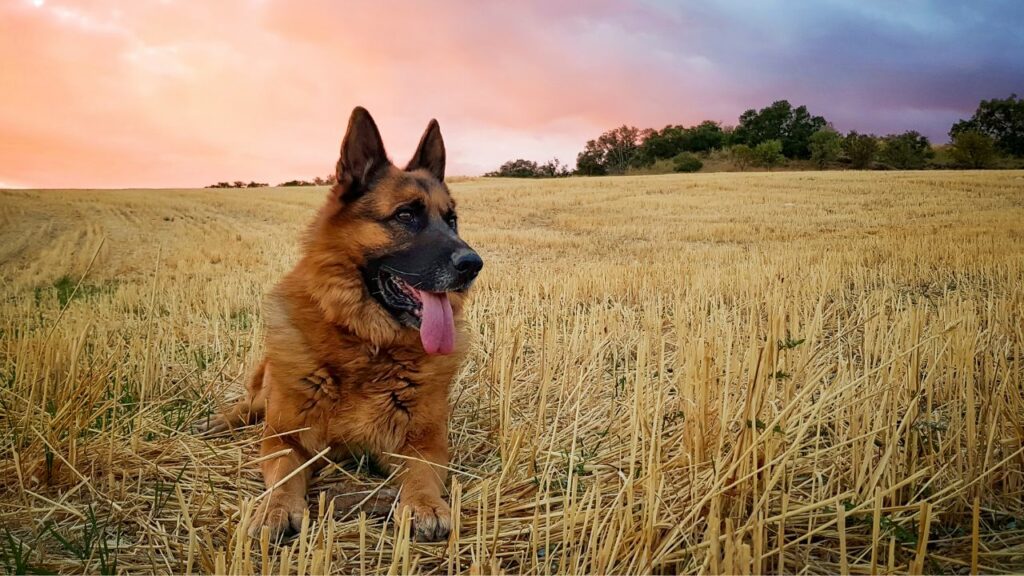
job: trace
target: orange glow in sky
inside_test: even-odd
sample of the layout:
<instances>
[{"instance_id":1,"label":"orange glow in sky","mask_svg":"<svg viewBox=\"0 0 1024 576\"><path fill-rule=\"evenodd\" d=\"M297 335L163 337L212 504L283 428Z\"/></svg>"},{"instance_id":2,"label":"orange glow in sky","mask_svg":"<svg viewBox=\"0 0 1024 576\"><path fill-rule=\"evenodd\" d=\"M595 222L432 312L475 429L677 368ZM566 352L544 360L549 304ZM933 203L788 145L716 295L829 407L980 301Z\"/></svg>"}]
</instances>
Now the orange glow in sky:
<instances>
[{"instance_id":1,"label":"orange glow in sky","mask_svg":"<svg viewBox=\"0 0 1024 576\"><path fill-rule=\"evenodd\" d=\"M365 2L266 0L0 0L0 187L149 187L200 186L224 180L275 182L326 175L332 170L348 114L355 105L366 106L377 120L393 160L405 162L430 117L439 119L448 148L449 174L479 174L517 156L544 162L555 155L571 165L587 140L623 122L643 127L714 120L732 124L742 110L783 98L807 104L845 129L915 128L941 135L950 121L971 112L979 97L1007 96L1001 91L948 95L980 84L951 76L942 101L918 96L913 87L865 85L863 98L842 83L852 70L837 69L835 79L821 79L839 65L794 61L803 54L822 54L799 45L800 35L788 23L826 32L829 22L858 23L878 34L877 18L853 1L831 16L812 13L788 15L769 31L756 3L712 2L698 8L663 2L497 2L464 0L447 2ZM863 56L873 75L906 76L884 67L897 60ZM925 13L911 23L916 28L944 25ZM927 36L944 43L941 33L926 29ZM835 61L856 68L855 57ZM927 77L920 84L936 94Z\"/></svg>"},{"instance_id":2,"label":"orange glow in sky","mask_svg":"<svg viewBox=\"0 0 1024 576\"><path fill-rule=\"evenodd\" d=\"M361 104L374 114L394 161L405 162L430 118L439 119L449 150L449 174L478 174L515 155L535 154L541 160L562 151L565 162L598 127L620 120L612 111L628 91L597 74L569 70L555 83L549 71L559 38L548 37L517 12L547 9L512 3L452 3L440 10L428 1L399 6L386 2L365 3L220 0L213 2L8 0L0 11L1 131L0 186L65 187L200 186L222 180L279 181L327 175L332 169L349 112ZM618 75L612 60L605 71L609 79Z\"/></svg>"}]
</instances>

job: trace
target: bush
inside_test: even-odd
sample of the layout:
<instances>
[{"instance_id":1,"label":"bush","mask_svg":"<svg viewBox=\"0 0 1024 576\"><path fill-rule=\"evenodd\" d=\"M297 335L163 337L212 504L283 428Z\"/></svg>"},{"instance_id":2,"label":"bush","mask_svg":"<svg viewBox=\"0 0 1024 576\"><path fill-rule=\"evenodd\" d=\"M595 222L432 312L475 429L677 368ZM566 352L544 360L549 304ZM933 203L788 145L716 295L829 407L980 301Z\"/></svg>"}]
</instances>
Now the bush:
<instances>
[{"instance_id":1,"label":"bush","mask_svg":"<svg viewBox=\"0 0 1024 576\"><path fill-rule=\"evenodd\" d=\"M781 140L773 139L761 143L756 146L753 151L754 156L759 165L766 168L770 171L773 167L781 165L785 161L785 157L782 152L783 146Z\"/></svg>"},{"instance_id":2,"label":"bush","mask_svg":"<svg viewBox=\"0 0 1024 576\"><path fill-rule=\"evenodd\" d=\"M651 175L670 174L674 173L674 167L672 158L656 160L650 164L639 166L632 166L627 169L626 175L634 176L639 175Z\"/></svg>"},{"instance_id":3,"label":"bush","mask_svg":"<svg viewBox=\"0 0 1024 576\"><path fill-rule=\"evenodd\" d=\"M842 149L842 137L832 128L826 127L815 132L810 138L810 145L811 159L819 169L823 169L827 167L829 163L836 161Z\"/></svg>"},{"instance_id":4,"label":"bush","mask_svg":"<svg viewBox=\"0 0 1024 576\"><path fill-rule=\"evenodd\" d=\"M687 152L683 152L673 157L673 168L674 172L690 173L699 171L703 167L703 163L699 158L692 154Z\"/></svg>"},{"instance_id":5,"label":"bush","mask_svg":"<svg viewBox=\"0 0 1024 576\"><path fill-rule=\"evenodd\" d=\"M572 171L556 157L549 161L538 166L538 172L537 176L543 178L548 178L567 177L572 175Z\"/></svg>"},{"instance_id":6,"label":"bush","mask_svg":"<svg viewBox=\"0 0 1024 576\"><path fill-rule=\"evenodd\" d=\"M927 163L926 168L931 169L955 169L961 166L953 157L952 150L953 147L950 143L945 145L937 145L932 148L934 153L931 159Z\"/></svg>"},{"instance_id":7,"label":"bush","mask_svg":"<svg viewBox=\"0 0 1024 576\"><path fill-rule=\"evenodd\" d=\"M859 134L855 131L851 131L844 140L842 147L844 152L849 160L852 167L856 169L866 169L871 167L878 153L878 140L875 136L866 134Z\"/></svg>"},{"instance_id":8,"label":"bush","mask_svg":"<svg viewBox=\"0 0 1024 576\"><path fill-rule=\"evenodd\" d=\"M485 177L535 178L549 178L570 176L572 172L556 158L543 164L539 164L533 161L522 159L512 160L504 163L498 170L484 174Z\"/></svg>"},{"instance_id":9,"label":"bush","mask_svg":"<svg viewBox=\"0 0 1024 576\"><path fill-rule=\"evenodd\" d=\"M755 163L756 160L753 149L744 144L739 144L732 146L729 150L730 159L733 164L738 170L743 171L750 166Z\"/></svg>"},{"instance_id":10,"label":"bush","mask_svg":"<svg viewBox=\"0 0 1024 576\"><path fill-rule=\"evenodd\" d=\"M955 134L950 149L950 154L955 162L960 166L975 169L990 168L997 156L994 139L986 134L975 130L965 130Z\"/></svg>"},{"instance_id":11,"label":"bush","mask_svg":"<svg viewBox=\"0 0 1024 576\"><path fill-rule=\"evenodd\" d=\"M538 172L538 166L536 162L523 159L516 159L504 163L495 171L487 173L483 176L490 177L532 178L536 177Z\"/></svg>"},{"instance_id":12,"label":"bush","mask_svg":"<svg viewBox=\"0 0 1024 576\"><path fill-rule=\"evenodd\" d=\"M218 183L206 186L206 188L256 188L269 186L267 185L269 184L252 181L247 184L241 181L236 181L232 182L218 182Z\"/></svg>"},{"instance_id":13,"label":"bush","mask_svg":"<svg viewBox=\"0 0 1024 576\"><path fill-rule=\"evenodd\" d=\"M879 160L897 169L904 170L924 168L927 160L934 155L929 140L917 131L908 131L903 133L886 136L883 140L883 146L879 156Z\"/></svg>"}]
</instances>

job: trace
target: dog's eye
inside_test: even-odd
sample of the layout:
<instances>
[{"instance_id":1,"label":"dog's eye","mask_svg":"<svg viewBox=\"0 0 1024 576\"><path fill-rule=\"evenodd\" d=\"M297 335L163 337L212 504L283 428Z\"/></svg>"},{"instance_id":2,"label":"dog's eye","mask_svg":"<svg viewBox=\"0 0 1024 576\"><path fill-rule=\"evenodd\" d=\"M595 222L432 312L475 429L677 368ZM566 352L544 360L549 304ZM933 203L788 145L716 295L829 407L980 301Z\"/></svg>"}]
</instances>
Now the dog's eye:
<instances>
[{"instance_id":1,"label":"dog's eye","mask_svg":"<svg viewBox=\"0 0 1024 576\"><path fill-rule=\"evenodd\" d=\"M458 221L457 215L455 213L451 213L445 217L445 219L449 226L454 230L456 230Z\"/></svg>"},{"instance_id":2,"label":"dog's eye","mask_svg":"<svg viewBox=\"0 0 1024 576\"><path fill-rule=\"evenodd\" d=\"M405 207L400 209L395 213L394 218L400 222L408 224L414 221L415 217L415 213L413 209L409 207Z\"/></svg>"}]
</instances>

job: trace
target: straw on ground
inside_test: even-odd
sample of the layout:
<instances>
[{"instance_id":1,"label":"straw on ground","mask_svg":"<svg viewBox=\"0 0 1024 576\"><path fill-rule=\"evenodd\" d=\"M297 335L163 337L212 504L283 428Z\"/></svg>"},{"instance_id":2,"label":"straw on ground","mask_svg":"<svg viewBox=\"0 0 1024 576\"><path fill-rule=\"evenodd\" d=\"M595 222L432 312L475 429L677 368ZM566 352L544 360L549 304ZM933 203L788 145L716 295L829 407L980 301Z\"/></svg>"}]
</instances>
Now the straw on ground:
<instances>
[{"instance_id":1,"label":"straw on ground","mask_svg":"<svg viewBox=\"0 0 1024 576\"><path fill-rule=\"evenodd\" d=\"M258 427L220 438L196 438L189 426L241 391L246 371L261 352L260 298L296 258L299 233L325 195L324 189L0 192L0 562L8 569L72 572L365 573L446 572L569 573L1011 572L1024 570L1024 174L1020 173L836 173L714 174L547 181L468 180L454 184L464 234L487 260L469 316L476 342L453 388L451 501L457 522L450 542L438 544L409 542L408 517L369 516L331 502L339 487L359 483L369 492L385 481L364 462L330 465L314 484L310 516L297 540L282 548L246 535L254 500L264 491L258 467Z\"/></svg>"}]
</instances>

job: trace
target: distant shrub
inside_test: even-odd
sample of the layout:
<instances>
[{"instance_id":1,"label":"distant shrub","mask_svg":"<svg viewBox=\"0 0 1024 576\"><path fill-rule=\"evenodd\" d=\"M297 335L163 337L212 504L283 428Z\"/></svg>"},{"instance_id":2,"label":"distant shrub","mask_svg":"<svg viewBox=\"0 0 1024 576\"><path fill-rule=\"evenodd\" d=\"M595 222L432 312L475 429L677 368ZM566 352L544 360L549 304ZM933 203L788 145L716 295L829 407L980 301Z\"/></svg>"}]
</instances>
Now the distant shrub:
<instances>
[{"instance_id":1,"label":"distant shrub","mask_svg":"<svg viewBox=\"0 0 1024 576\"><path fill-rule=\"evenodd\" d=\"M754 164L756 160L754 153L754 150L745 144L738 144L731 147L729 151L730 159L732 163L738 170L742 171Z\"/></svg>"},{"instance_id":2,"label":"distant shrub","mask_svg":"<svg viewBox=\"0 0 1024 576\"><path fill-rule=\"evenodd\" d=\"M875 136L866 134L860 134L855 131L851 131L845 138L842 144L842 148L852 167L856 169L866 169L871 167L877 155L879 146L878 140Z\"/></svg>"},{"instance_id":3,"label":"distant shrub","mask_svg":"<svg viewBox=\"0 0 1024 576\"><path fill-rule=\"evenodd\" d=\"M785 160L782 150L783 146L781 140L768 140L757 145L753 151L758 165L767 168L770 172L773 167L781 165Z\"/></svg>"},{"instance_id":4,"label":"distant shrub","mask_svg":"<svg viewBox=\"0 0 1024 576\"><path fill-rule=\"evenodd\" d=\"M538 177L547 178L567 177L572 175L572 172L567 165L561 163L559 159L556 157L538 167Z\"/></svg>"},{"instance_id":5,"label":"distant shrub","mask_svg":"<svg viewBox=\"0 0 1024 576\"><path fill-rule=\"evenodd\" d=\"M879 160L899 170L920 169L926 165L926 161L934 155L928 138L915 131L908 131L903 133L889 135L883 138L883 145L879 155Z\"/></svg>"},{"instance_id":6,"label":"distant shrub","mask_svg":"<svg viewBox=\"0 0 1024 576\"><path fill-rule=\"evenodd\" d=\"M487 173L483 176L489 177L532 178L550 178L570 176L572 173L567 166L563 164L556 158L543 164L539 164L533 161L522 159L512 160L504 163L498 170Z\"/></svg>"},{"instance_id":7,"label":"distant shrub","mask_svg":"<svg viewBox=\"0 0 1024 576\"><path fill-rule=\"evenodd\" d=\"M828 126L817 131L811 135L809 144L811 155L811 159L819 169L824 169L831 163L837 160L842 149L842 137L833 129Z\"/></svg>"},{"instance_id":8,"label":"distant shrub","mask_svg":"<svg viewBox=\"0 0 1024 576\"><path fill-rule=\"evenodd\" d=\"M953 141L949 151L951 156L957 165L968 168L979 169L991 167L997 157L995 140L986 134L975 130L966 130L956 133L953 137Z\"/></svg>"},{"instance_id":9,"label":"distant shrub","mask_svg":"<svg viewBox=\"0 0 1024 576\"><path fill-rule=\"evenodd\" d=\"M626 175L647 175L670 174L674 172L673 158L666 159L660 159L655 161L651 164L642 166L632 166L627 169Z\"/></svg>"},{"instance_id":10,"label":"distant shrub","mask_svg":"<svg viewBox=\"0 0 1024 576\"><path fill-rule=\"evenodd\" d=\"M683 152L673 157L673 171L679 173L690 173L699 171L703 167L703 163L698 157L691 153L687 152Z\"/></svg>"},{"instance_id":11,"label":"distant shrub","mask_svg":"<svg viewBox=\"0 0 1024 576\"><path fill-rule=\"evenodd\" d=\"M267 183L261 183L253 181L246 183L242 181L236 181L232 182L218 182L218 183L206 186L206 188L251 188L266 187Z\"/></svg>"},{"instance_id":12,"label":"distant shrub","mask_svg":"<svg viewBox=\"0 0 1024 576\"><path fill-rule=\"evenodd\" d=\"M208 188L234 188L238 189L245 188L257 188L268 187L269 183L263 182L251 181L247 183L242 181L236 181L232 182L219 182L205 187ZM326 179L316 177L313 182L302 180L291 180L277 185L279 186L308 186L328 184L333 184L335 180L333 176Z\"/></svg>"}]
</instances>

